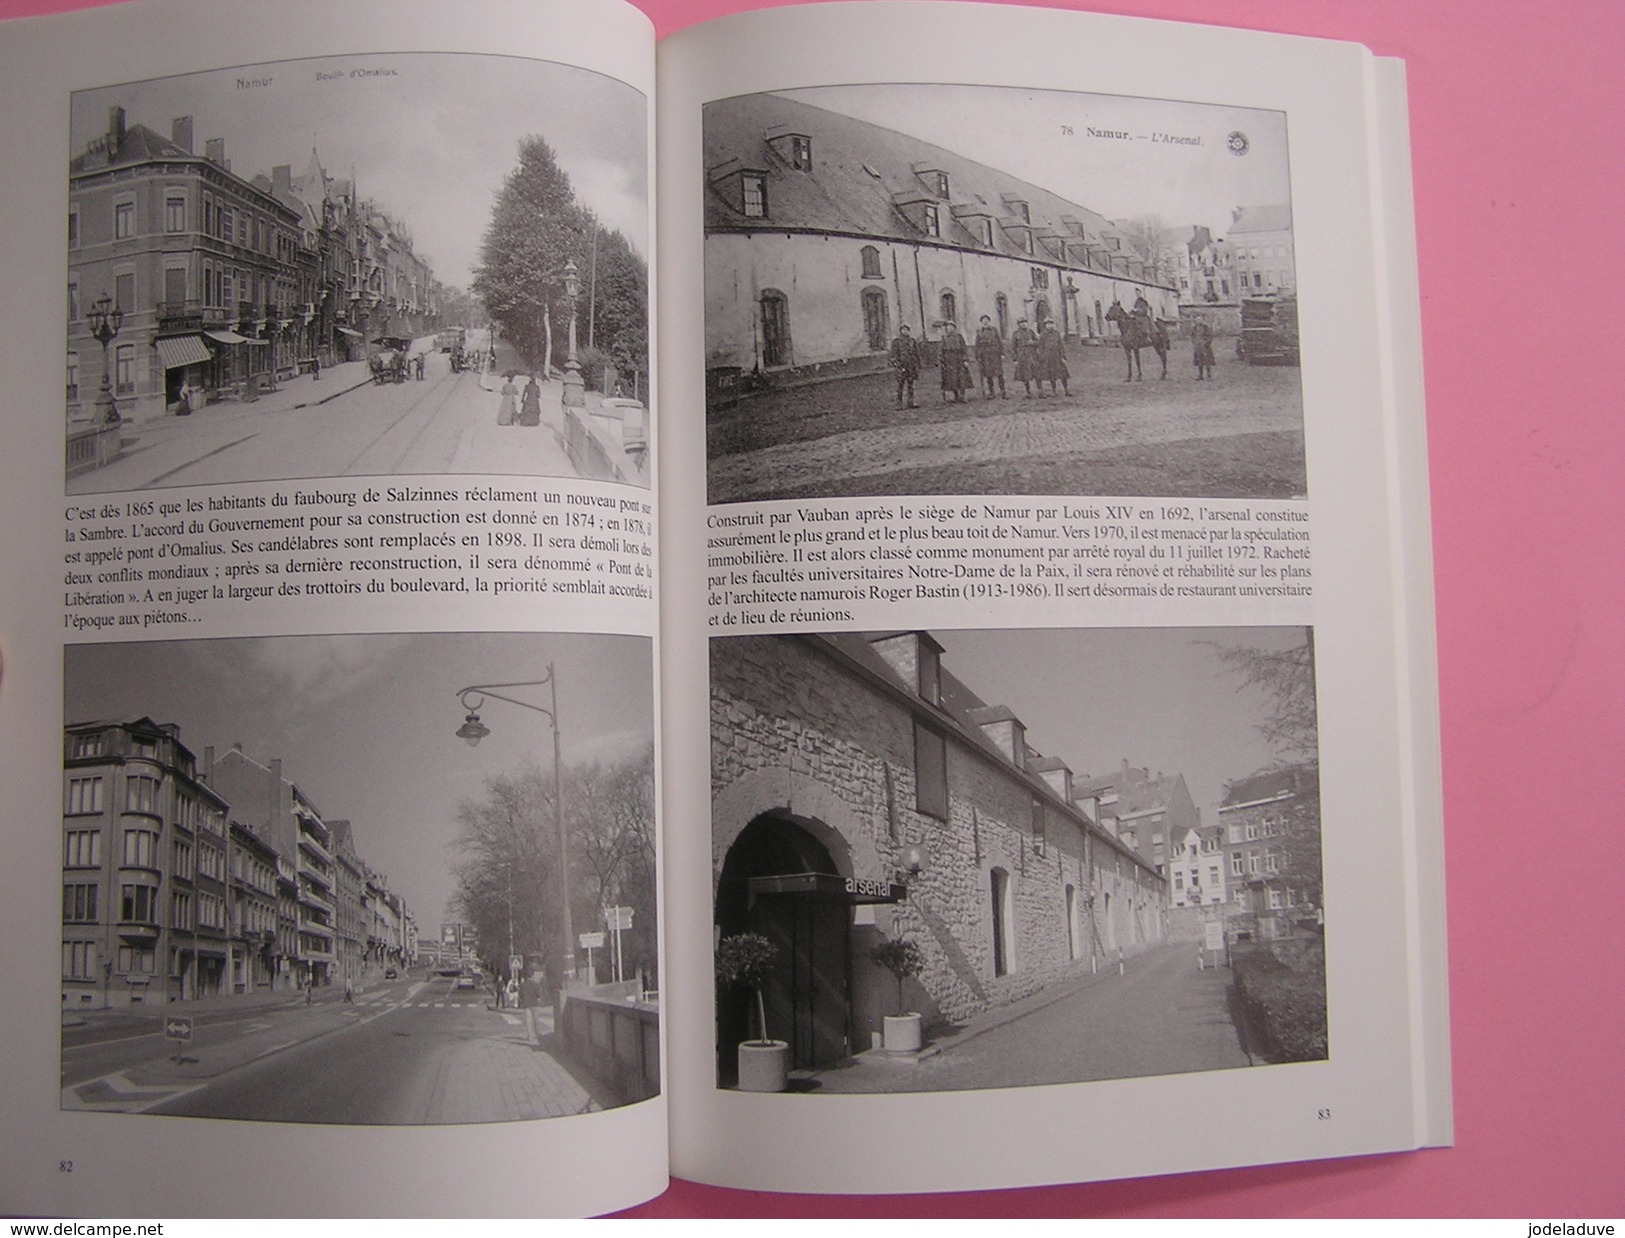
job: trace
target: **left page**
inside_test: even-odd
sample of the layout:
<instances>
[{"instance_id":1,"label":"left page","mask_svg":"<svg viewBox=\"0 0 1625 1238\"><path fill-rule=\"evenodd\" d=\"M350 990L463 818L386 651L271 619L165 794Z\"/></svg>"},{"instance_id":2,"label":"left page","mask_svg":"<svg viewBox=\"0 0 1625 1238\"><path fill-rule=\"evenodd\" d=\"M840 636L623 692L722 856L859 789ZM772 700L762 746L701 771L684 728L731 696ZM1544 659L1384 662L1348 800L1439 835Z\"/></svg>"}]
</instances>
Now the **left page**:
<instances>
[{"instance_id":1,"label":"left page","mask_svg":"<svg viewBox=\"0 0 1625 1238\"><path fill-rule=\"evenodd\" d=\"M11 127L0 270L14 300L40 309L8 318L0 522L0 778L11 810L4 921L10 946L0 1126L20 1149L0 1176L5 1211L30 1215L564 1215L622 1208L664 1190L668 1165L658 990L655 513L650 424L653 29L630 5L586 4L129 5L0 26L0 77Z\"/></svg>"}]
</instances>

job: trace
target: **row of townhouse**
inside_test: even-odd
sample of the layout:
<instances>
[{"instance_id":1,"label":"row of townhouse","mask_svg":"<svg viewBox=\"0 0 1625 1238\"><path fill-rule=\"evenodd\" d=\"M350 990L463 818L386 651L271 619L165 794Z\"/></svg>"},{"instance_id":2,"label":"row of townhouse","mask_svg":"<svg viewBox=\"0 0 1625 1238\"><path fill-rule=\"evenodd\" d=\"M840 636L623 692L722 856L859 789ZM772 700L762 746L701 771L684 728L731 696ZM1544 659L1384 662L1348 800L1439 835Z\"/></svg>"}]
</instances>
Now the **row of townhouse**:
<instances>
[{"instance_id":1,"label":"row of townhouse","mask_svg":"<svg viewBox=\"0 0 1625 1238\"><path fill-rule=\"evenodd\" d=\"M895 983L869 956L883 938L908 938L921 946L927 965L906 999L927 1018L959 1021L1030 995L1053 981L1151 947L1166 938L1169 882L1139 852L1100 825L1101 799L1089 779L1075 779L1065 760L1036 752L1013 711L986 701L942 665L942 645L927 632L724 637L711 642L714 917L716 937L758 932L780 947L774 975L762 993L773 1035L789 1040L797 1068L825 1065L865 1049L898 998ZM750 995L736 989L718 992L718 1068L727 1076L734 1044L746 1037Z\"/></svg>"},{"instance_id":2,"label":"row of townhouse","mask_svg":"<svg viewBox=\"0 0 1625 1238\"><path fill-rule=\"evenodd\" d=\"M313 149L305 173L295 177L289 164L247 178L232 171L223 138L208 139L202 156L194 153L193 117L174 118L168 138L111 107L106 130L71 159L69 168L67 406L69 425L95 419L104 375L116 400L176 402L182 383L204 393L220 392L291 374L314 358L324 364L359 357L370 335L423 335L437 322L442 291L401 223L356 194L354 183L328 177ZM117 327L116 337L98 341L95 329L106 322Z\"/></svg>"},{"instance_id":3,"label":"row of townhouse","mask_svg":"<svg viewBox=\"0 0 1625 1238\"><path fill-rule=\"evenodd\" d=\"M1188 316L1198 307L1235 307L1242 298L1296 294L1296 275L1291 207L1287 204L1239 207L1233 211L1228 238L1215 238L1208 227L1196 226L1180 231L1164 253L1162 261L1177 285L1182 316Z\"/></svg>"},{"instance_id":4,"label":"row of townhouse","mask_svg":"<svg viewBox=\"0 0 1625 1238\"><path fill-rule=\"evenodd\" d=\"M144 717L132 720L70 723L64 731L62 994L63 1006L92 1007L321 986L359 977L366 961L410 963L416 954L416 929L405 903L358 859L349 821L327 821L295 784L283 776L280 759L263 766L235 747L218 758L206 747L201 769L176 727Z\"/></svg>"},{"instance_id":5,"label":"row of townhouse","mask_svg":"<svg viewBox=\"0 0 1625 1238\"><path fill-rule=\"evenodd\" d=\"M1037 329L1052 318L1066 337L1084 340L1116 337L1106 316L1114 302L1128 308L1143 294L1161 319L1177 320L1181 293L1168 276L1134 250L1125 231L1099 213L1005 172L896 131L778 95L751 95L709 103L704 114L707 364L760 374L826 372L884 365L890 340L902 324L930 344L952 320L969 339L985 314L1007 340L1021 318Z\"/></svg>"}]
</instances>

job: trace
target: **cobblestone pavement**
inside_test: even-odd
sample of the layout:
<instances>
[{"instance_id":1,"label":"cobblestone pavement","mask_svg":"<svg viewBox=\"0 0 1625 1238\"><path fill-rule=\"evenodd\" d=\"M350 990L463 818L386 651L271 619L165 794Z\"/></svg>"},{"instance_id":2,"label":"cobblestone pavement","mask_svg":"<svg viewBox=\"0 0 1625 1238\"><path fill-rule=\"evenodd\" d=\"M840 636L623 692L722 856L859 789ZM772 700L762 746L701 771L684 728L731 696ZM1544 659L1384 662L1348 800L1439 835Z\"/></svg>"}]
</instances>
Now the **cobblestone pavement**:
<instances>
[{"instance_id":1,"label":"cobblestone pavement","mask_svg":"<svg viewBox=\"0 0 1625 1238\"><path fill-rule=\"evenodd\" d=\"M1235 1068L1251 1064L1229 1014L1227 995L1231 972L1224 968L1198 969L1195 943L1179 943L1154 949L1127 961L1124 976L1114 966L1052 987L1024 1003L1024 1012L1011 1019L996 1011L949 1038L936 1055L898 1061L879 1053L862 1054L849 1065L803 1074L796 1083L804 1090L840 1093L955 1090L1065 1083Z\"/></svg>"},{"instance_id":2,"label":"cobblestone pavement","mask_svg":"<svg viewBox=\"0 0 1625 1238\"><path fill-rule=\"evenodd\" d=\"M893 381L884 373L768 392L712 414L708 484L711 501L881 493L1111 493L1090 485L1090 459L1129 449L1155 449L1264 435L1300 435L1292 474L1255 483L1282 496L1302 491L1302 392L1297 369L1227 365L1212 382L1196 382L1178 368L1179 352L1170 357L1170 379L1156 379L1154 355L1145 382L1123 383L1119 349L1074 349L1071 394L1025 398L1019 385L1011 385L1009 398L943 405L928 381L921 383L917 410L896 410ZM1022 478L1029 475L1044 490L1025 488ZM907 477L907 487L890 483Z\"/></svg>"}]
</instances>

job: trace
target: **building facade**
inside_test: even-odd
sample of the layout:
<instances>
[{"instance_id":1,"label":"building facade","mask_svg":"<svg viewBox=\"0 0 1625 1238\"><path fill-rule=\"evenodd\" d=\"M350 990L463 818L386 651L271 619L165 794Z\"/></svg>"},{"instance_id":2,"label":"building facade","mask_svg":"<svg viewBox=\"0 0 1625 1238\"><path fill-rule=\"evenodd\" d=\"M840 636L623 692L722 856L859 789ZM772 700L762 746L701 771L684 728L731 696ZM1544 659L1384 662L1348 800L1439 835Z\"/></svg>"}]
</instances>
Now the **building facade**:
<instances>
[{"instance_id":1,"label":"building facade","mask_svg":"<svg viewBox=\"0 0 1625 1238\"><path fill-rule=\"evenodd\" d=\"M1051 319L1070 340L1103 339L1111 329L1104 315L1115 301L1129 307L1143 293L1160 318L1177 319L1178 291L1127 246L1125 235L1099 213L995 169L894 131L776 95L753 95L707 104L704 117L706 176L706 331L708 367L736 367L761 377L884 367L890 341L902 324L929 346L951 320L970 338L983 314L1008 338L1021 318L1037 327Z\"/></svg>"},{"instance_id":2,"label":"building facade","mask_svg":"<svg viewBox=\"0 0 1625 1238\"><path fill-rule=\"evenodd\" d=\"M1276 294L1295 294L1296 286L1292 215L1290 205L1264 205L1239 208L1231 222L1229 240L1240 294L1246 298Z\"/></svg>"},{"instance_id":3,"label":"building facade","mask_svg":"<svg viewBox=\"0 0 1625 1238\"><path fill-rule=\"evenodd\" d=\"M1299 920L1319 920L1320 860L1318 767L1297 765L1244 777L1227 785L1220 806L1226 879L1230 895L1227 910L1232 932L1250 932L1263 941L1288 936Z\"/></svg>"},{"instance_id":4,"label":"building facade","mask_svg":"<svg viewBox=\"0 0 1625 1238\"><path fill-rule=\"evenodd\" d=\"M746 931L763 933L780 947L777 973L765 993L771 1034L790 1041L796 1066L820 1066L866 1049L897 1001L896 983L868 958L873 947L887 937L915 940L926 956L926 969L904 999L931 1020L959 1021L1026 996L1064 976L1162 940L1168 884L1134 852L1103 831L1074 798L1066 763L1033 751L1012 711L990 705L942 666L942 647L926 632L722 638L711 642L713 832L716 931L719 938ZM719 992L718 1066L726 1077L733 1045L746 1037L746 994Z\"/></svg>"}]
</instances>

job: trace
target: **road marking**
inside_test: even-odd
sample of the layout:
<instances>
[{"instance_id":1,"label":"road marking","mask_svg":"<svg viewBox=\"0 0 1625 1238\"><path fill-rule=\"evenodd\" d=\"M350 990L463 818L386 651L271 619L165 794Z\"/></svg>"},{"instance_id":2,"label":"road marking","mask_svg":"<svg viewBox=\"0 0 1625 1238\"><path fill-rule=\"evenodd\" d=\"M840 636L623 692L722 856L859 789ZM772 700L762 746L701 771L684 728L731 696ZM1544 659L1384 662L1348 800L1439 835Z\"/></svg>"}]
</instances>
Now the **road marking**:
<instances>
[{"instance_id":1,"label":"road marking","mask_svg":"<svg viewBox=\"0 0 1625 1238\"><path fill-rule=\"evenodd\" d=\"M121 1071L63 1089L61 1107L66 1110L110 1111L139 1113L203 1087L203 1084L149 1086L137 1084Z\"/></svg>"}]
</instances>

